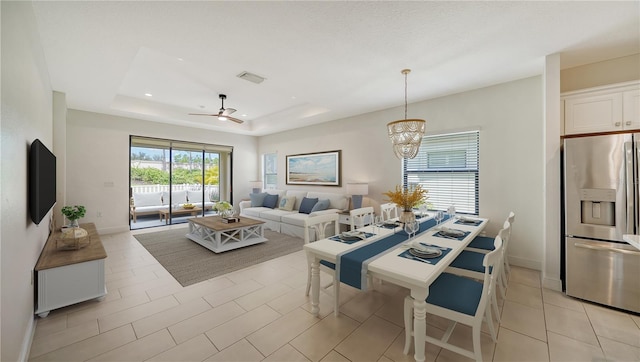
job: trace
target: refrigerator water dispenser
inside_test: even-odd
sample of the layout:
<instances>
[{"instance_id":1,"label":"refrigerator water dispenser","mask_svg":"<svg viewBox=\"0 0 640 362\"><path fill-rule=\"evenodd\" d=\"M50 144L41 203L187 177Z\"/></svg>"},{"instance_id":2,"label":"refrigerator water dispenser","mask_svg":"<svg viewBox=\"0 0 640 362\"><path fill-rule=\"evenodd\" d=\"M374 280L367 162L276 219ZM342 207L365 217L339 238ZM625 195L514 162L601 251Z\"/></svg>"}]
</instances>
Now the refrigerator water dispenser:
<instances>
[{"instance_id":1,"label":"refrigerator water dispenser","mask_svg":"<svg viewBox=\"0 0 640 362\"><path fill-rule=\"evenodd\" d=\"M586 224L610 226L615 226L615 195L616 191L612 189L580 189L581 215L581 223Z\"/></svg>"}]
</instances>

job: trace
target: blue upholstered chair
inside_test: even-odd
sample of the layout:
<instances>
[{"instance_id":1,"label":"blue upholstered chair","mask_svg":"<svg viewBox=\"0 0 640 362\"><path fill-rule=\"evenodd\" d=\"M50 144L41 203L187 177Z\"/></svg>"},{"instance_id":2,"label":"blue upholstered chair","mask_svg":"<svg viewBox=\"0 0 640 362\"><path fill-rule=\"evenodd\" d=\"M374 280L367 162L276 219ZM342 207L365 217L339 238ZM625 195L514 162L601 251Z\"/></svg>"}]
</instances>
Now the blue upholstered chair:
<instances>
[{"instance_id":1,"label":"blue upholstered chair","mask_svg":"<svg viewBox=\"0 0 640 362\"><path fill-rule=\"evenodd\" d=\"M374 220L374 211L373 207L364 207L356 209L350 210L350 230L355 230L358 228L366 226L372 224Z\"/></svg>"},{"instance_id":2,"label":"blue upholstered chair","mask_svg":"<svg viewBox=\"0 0 640 362\"><path fill-rule=\"evenodd\" d=\"M425 341L478 361L482 361L481 346L480 338L482 321L486 319L494 342L496 342L496 334L492 322L491 309L489 305L491 295L494 291L496 280L499 276L499 270L502 266L502 239L499 233L494 240L495 249L487 254L482 254L482 263L484 270L482 281L476 280L446 272L440 275L429 287L429 294L426 300L427 305L426 312L451 320L451 323L441 340L427 335ZM473 350L470 351L447 342L458 322L472 327ZM404 353L408 355L414 333L413 326L413 310L414 300L409 296L405 298L404 307L405 341Z\"/></svg>"},{"instance_id":3,"label":"blue upholstered chair","mask_svg":"<svg viewBox=\"0 0 640 362\"><path fill-rule=\"evenodd\" d=\"M311 240L319 240L339 234L339 216L336 212L329 214L324 214L310 217L305 219L304 232L304 237L305 245L313 241ZM338 316L339 294L339 284L335 270L335 264L329 262L321 259L320 264L320 269L333 276L333 280L331 284L324 286L323 289L330 287L332 284L334 287L334 291L335 303L334 307L335 315ZM305 295L309 295L311 284L311 263L308 259L308 275Z\"/></svg>"},{"instance_id":4,"label":"blue upholstered chair","mask_svg":"<svg viewBox=\"0 0 640 362\"><path fill-rule=\"evenodd\" d=\"M445 271L454 274L478 280L482 280L485 272L484 262L484 258L487 254L471 251L463 250L456 258ZM501 237L502 245L501 254L499 259L501 263L496 275L496 286L491 296L491 305L499 323L502 317L500 316L496 290L502 285L502 269L504 265L503 259L505 254L505 248L511 228L509 221L505 220L503 227L497 235ZM493 325L493 319L488 324ZM495 250L495 237L494 239L494 252Z\"/></svg>"},{"instance_id":5,"label":"blue upholstered chair","mask_svg":"<svg viewBox=\"0 0 640 362\"><path fill-rule=\"evenodd\" d=\"M503 240L504 266L501 270L500 280L498 285L502 298L504 299L506 295L506 288L508 283L508 279L507 277L510 271L510 265L508 259L508 246L511 233L511 228L509 228L508 232ZM494 250L493 242L495 238L484 236L478 236L471 241L466 250L482 253L487 253L490 251ZM515 218L515 214L511 211L507 219L512 227Z\"/></svg>"},{"instance_id":6,"label":"blue upholstered chair","mask_svg":"<svg viewBox=\"0 0 640 362\"><path fill-rule=\"evenodd\" d=\"M385 203L380 205L381 214L382 218L382 221L398 218L397 204L393 203Z\"/></svg>"}]
</instances>

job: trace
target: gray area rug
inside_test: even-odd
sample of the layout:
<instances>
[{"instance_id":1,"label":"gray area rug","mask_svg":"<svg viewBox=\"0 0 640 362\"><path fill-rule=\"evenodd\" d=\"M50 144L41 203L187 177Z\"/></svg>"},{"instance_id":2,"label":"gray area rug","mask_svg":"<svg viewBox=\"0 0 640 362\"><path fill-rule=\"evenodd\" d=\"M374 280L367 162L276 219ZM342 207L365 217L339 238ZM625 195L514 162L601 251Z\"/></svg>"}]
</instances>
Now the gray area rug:
<instances>
[{"instance_id":1,"label":"gray area rug","mask_svg":"<svg viewBox=\"0 0 640 362\"><path fill-rule=\"evenodd\" d=\"M303 239L264 229L264 235L269 241L217 254L186 238L187 228L157 232L135 235L134 236L160 263L182 286L186 286L272 259L301 250L304 243Z\"/></svg>"}]
</instances>

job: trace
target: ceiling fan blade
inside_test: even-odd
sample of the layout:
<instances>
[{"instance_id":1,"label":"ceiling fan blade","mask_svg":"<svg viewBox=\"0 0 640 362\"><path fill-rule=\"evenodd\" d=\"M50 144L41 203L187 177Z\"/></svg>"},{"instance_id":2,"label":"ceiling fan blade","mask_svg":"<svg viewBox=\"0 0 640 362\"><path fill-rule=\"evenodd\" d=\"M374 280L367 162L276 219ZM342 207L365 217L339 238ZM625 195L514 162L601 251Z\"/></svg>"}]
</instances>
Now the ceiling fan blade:
<instances>
[{"instance_id":1,"label":"ceiling fan blade","mask_svg":"<svg viewBox=\"0 0 640 362\"><path fill-rule=\"evenodd\" d=\"M230 120L239 124L242 124L244 121L233 117L227 116L228 120Z\"/></svg>"},{"instance_id":2,"label":"ceiling fan blade","mask_svg":"<svg viewBox=\"0 0 640 362\"><path fill-rule=\"evenodd\" d=\"M231 108L227 108L222 112L223 115L227 115L227 116L232 114L237 111L236 110L236 109Z\"/></svg>"},{"instance_id":3,"label":"ceiling fan blade","mask_svg":"<svg viewBox=\"0 0 640 362\"><path fill-rule=\"evenodd\" d=\"M218 116L218 114L210 114L194 113L190 113L187 115L191 115L206 116Z\"/></svg>"}]
</instances>

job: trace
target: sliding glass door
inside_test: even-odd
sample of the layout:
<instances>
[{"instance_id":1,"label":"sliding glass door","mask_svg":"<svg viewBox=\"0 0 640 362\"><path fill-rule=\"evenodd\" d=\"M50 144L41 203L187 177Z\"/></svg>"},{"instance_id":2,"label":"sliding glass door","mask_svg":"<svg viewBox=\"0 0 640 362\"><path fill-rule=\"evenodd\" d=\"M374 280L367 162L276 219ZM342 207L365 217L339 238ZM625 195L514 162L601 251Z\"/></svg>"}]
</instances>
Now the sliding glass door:
<instances>
[{"instance_id":1,"label":"sliding glass door","mask_svg":"<svg viewBox=\"0 0 640 362\"><path fill-rule=\"evenodd\" d=\"M217 201L226 200L231 202L230 183L232 147L131 136L130 143L130 228L134 229L186 222L188 218L214 214L213 206Z\"/></svg>"}]
</instances>

